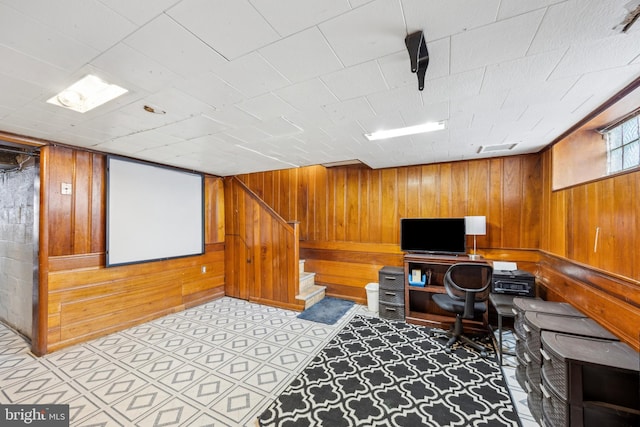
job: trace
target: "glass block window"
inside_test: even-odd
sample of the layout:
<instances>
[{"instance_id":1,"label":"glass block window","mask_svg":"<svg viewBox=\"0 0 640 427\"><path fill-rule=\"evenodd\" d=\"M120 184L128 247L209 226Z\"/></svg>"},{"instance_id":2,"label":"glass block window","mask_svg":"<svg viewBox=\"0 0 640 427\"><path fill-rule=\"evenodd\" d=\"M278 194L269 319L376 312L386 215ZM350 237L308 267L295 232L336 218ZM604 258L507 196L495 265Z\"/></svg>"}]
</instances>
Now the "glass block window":
<instances>
[{"instance_id":1,"label":"glass block window","mask_svg":"<svg viewBox=\"0 0 640 427\"><path fill-rule=\"evenodd\" d=\"M630 118L606 131L605 135L606 139L608 156L607 170L608 174L611 174L640 166L640 115L636 115Z\"/></svg>"}]
</instances>

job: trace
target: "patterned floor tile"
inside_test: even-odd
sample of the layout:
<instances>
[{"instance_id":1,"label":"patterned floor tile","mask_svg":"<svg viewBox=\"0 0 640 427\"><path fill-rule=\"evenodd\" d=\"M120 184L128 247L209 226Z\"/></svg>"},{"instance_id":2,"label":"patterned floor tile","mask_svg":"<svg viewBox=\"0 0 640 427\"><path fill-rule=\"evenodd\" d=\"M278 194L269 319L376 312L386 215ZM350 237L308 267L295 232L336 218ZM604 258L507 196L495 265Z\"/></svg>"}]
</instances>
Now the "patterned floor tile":
<instances>
[{"instance_id":1,"label":"patterned floor tile","mask_svg":"<svg viewBox=\"0 0 640 427\"><path fill-rule=\"evenodd\" d=\"M163 427L178 426L182 425L195 416L200 411L196 407L181 399L174 397L165 402L156 410L149 413L136 421L136 425L143 426L161 426Z\"/></svg>"},{"instance_id":2,"label":"patterned floor tile","mask_svg":"<svg viewBox=\"0 0 640 427\"><path fill-rule=\"evenodd\" d=\"M23 379L24 380L7 387L0 387L0 392L8 403L26 403L34 400L52 388L65 384L64 378L52 371L48 371L35 376Z\"/></svg>"},{"instance_id":3,"label":"patterned floor tile","mask_svg":"<svg viewBox=\"0 0 640 427\"><path fill-rule=\"evenodd\" d=\"M186 388L181 394L202 405L207 406L227 392L234 386L234 383L217 375L209 374L202 380Z\"/></svg>"},{"instance_id":4,"label":"patterned floor tile","mask_svg":"<svg viewBox=\"0 0 640 427\"><path fill-rule=\"evenodd\" d=\"M250 418L255 418L255 414L252 408L260 405L267 398L263 395L253 391L243 386L236 386L229 392L211 406L211 409L217 413L222 415L223 419L227 419L232 425L241 425L245 422L248 422Z\"/></svg>"},{"instance_id":5,"label":"patterned floor tile","mask_svg":"<svg viewBox=\"0 0 640 427\"><path fill-rule=\"evenodd\" d=\"M91 394L99 399L106 404L110 405L116 401L135 392L148 384L146 380L135 374L130 373L118 378L114 381L103 385L92 391Z\"/></svg>"},{"instance_id":6,"label":"patterned floor tile","mask_svg":"<svg viewBox=\"0 0 640 427\"><path fill-rule=\"evenodd\" d=\"M146 416L155 408L164 407L163 403L167 401L172 397L169 393L154 385L149 384L130 395L112 404L112 408L131 422L135 420Z\"/></svg>"}]
</instances>

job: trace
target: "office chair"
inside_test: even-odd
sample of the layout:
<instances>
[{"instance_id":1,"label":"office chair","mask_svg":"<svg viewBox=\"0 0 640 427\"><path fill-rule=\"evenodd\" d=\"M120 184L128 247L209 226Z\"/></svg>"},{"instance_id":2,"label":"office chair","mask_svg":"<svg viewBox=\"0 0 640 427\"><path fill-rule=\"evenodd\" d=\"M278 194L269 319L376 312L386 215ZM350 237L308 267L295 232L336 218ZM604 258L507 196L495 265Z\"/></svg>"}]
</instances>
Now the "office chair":
<instances>
[{"instance_id":1,"label":"office chair","mask_svg":"<svg viewBox=\"0 0 640 427\"><path fill-rule=\"evenodd\" d=\"M481 315L487 311L486 301L489 295L493 269L490 265L477 263L458 263L451 266L444 275L443 283L447 294L436 294L432 296L433 301L443 310L456 313L455 323L447 333L450 338L446 345L445 351L449 353L453 344L459 340L468 344L480 352L483 358L487 356L487 349L463 335L462 319L474 319L477 315Z\"/></svg>"}]
</instances>

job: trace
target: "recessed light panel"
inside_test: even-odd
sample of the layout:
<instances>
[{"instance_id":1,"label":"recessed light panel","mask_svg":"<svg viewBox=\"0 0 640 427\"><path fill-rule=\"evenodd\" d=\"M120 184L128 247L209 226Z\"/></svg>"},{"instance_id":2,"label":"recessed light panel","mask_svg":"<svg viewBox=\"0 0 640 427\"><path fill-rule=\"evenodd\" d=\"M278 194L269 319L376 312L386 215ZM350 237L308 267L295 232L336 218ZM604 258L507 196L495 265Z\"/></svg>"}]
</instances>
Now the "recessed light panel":
<instances>
[{"instance_id":1,"label":"recessed light panel","mask_svg":"<svg viewBox=\"0 0 640 427\"><path fill-rule=\"evenodd\" d=\"M92 75L88 75L83 78L48 100L48 103L83 113L95 108L129 91L128 90L114 84L108 83L96 76Z\"/></svg>"},{"instance_id":2,"label":"recessed light panel","mask_svg":"<svg viewBox=\"0 0 640 427\"><path fill-rule=\"evenodd\" d=\"M443 120L439 122L430 122L419 125L379 131L363 135L370 141L376 140L387 139L397 137L442 130L446 128L446 124Z\"/></svg>"}]
</instances>

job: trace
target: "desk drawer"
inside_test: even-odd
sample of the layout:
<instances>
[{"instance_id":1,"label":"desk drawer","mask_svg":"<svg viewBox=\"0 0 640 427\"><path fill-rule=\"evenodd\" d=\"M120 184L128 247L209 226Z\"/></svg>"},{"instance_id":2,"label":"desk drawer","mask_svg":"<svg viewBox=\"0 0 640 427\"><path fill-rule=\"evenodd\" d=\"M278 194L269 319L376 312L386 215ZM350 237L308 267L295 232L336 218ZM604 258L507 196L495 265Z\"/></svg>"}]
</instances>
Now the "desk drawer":
<instances>
[{"instance_id":1,"label":"desk drawer","mask_svg":"<svg viewBox=\"0 0 640 427\"><path fill-rule=\"evenodd\" d=\"M400 290L394 290L383 288L379 288L379 301L384 303L388 303L400 305L404 305L404 289Z\"/></svg>"},{"instance_id":2,"label":"desk drawer","mask_svg":"<svg viewBox=\"0 0 640 427\"><path fill-rule=\"evenodd\" d=\"M386 266L379 270L379 284L380 288L384 289L393 290L404 290L405 285L404 280L404 269L401 267L390 267Z\"/></svg>"}]
</instances>

